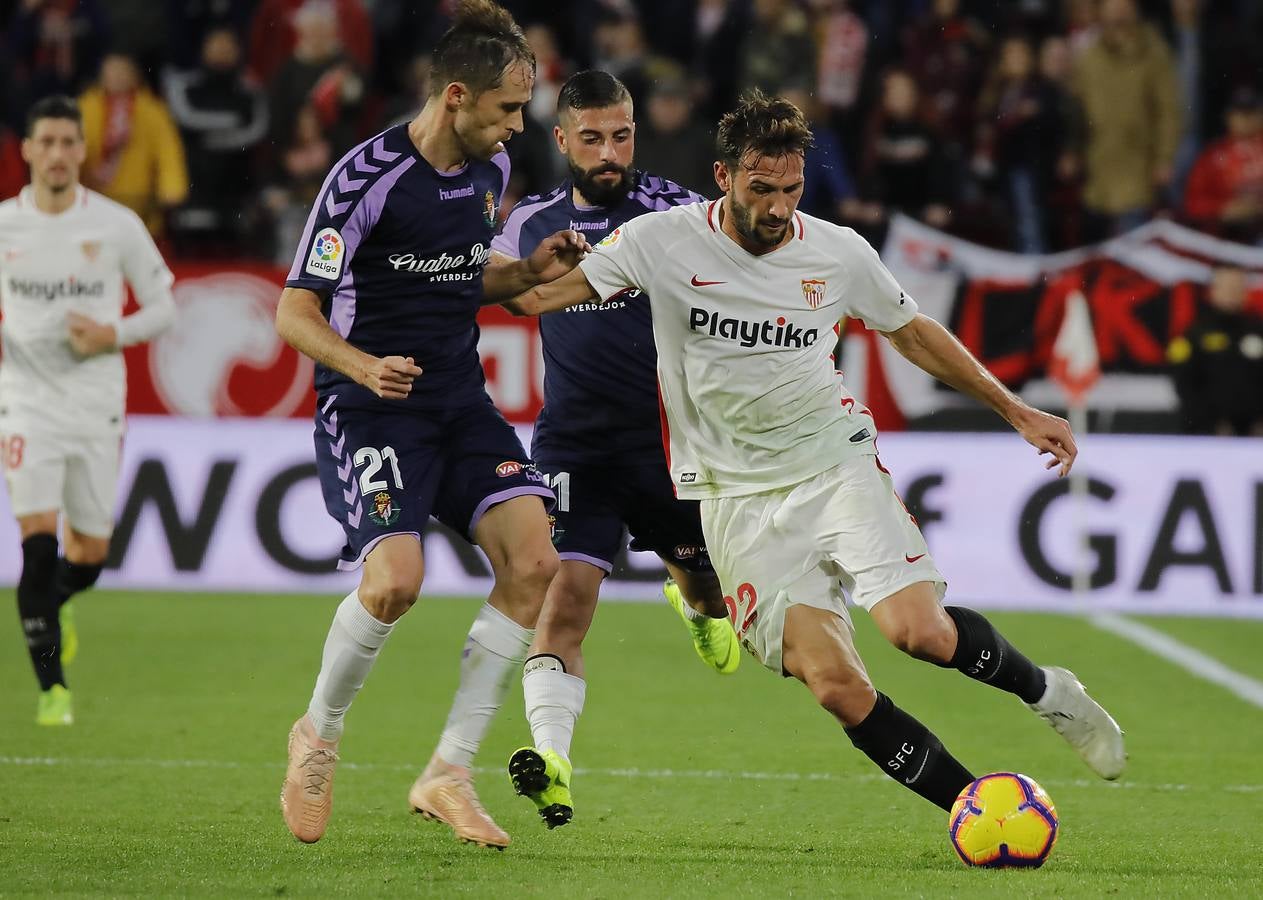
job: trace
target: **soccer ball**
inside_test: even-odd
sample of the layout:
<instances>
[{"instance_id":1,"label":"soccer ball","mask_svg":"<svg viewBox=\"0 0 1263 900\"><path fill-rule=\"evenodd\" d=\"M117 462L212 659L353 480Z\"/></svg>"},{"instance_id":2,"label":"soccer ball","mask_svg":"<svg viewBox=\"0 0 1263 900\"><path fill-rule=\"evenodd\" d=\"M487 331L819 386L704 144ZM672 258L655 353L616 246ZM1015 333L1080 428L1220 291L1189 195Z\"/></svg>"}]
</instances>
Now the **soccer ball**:
<instances>
[{"instance_id":1,"label":"soccer ball","mask_svg":"<svg viewBox=\"0 0 1263 900\"><path fill-rule=\"evenodd\" d=\"M994 868L1039 867L1046 861L1057 839L1059 821L1052 799L1032 778L1014 773L996 773L980 777L967 786L959 795L950 811L949 834L952 845L965 865Z\"/></svg>"}]
</instances>

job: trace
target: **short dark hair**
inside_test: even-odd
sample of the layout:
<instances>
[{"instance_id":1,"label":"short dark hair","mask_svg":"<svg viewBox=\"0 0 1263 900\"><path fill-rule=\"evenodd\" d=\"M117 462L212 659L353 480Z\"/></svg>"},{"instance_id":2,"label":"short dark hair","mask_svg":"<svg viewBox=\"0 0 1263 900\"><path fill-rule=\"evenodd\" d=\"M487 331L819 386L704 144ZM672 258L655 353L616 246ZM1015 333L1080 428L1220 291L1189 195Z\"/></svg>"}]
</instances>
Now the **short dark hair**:
<instances>
[{"instance_id":1,"label":"short dark hair","mask_svg":"<svg viewBox=\"0 0 1263 900\"><path fill-rule=\"evenodd\" d=\"M438 95L449 83L458 82L464 84L476 95L499 86L507 69L518 62L527 63L534 75L536 64L535 56L522 30L507 10L491 0L458 0L453 17L453 24L440 39L434 51L431 73L431 95Z\"/></svg>"},{"instance_id":2,"label":"short dark hair","mask_svg":"<svg viewBox=\"0 0 1263 900\"><path fill-rule=\"evenodd\" d=\"M77 102L68 96L60 95L52 95L44 98L34 103L27 114L25 136L29 137L33 136L37 122L43 119L65 119L73 121L82 133L82 115Z\"/></svg>"},{"instance_id":3,"label":"short dark hair","mask_svg":"<svg viewBox=\"0 0 1263 900\"><path fill-rule=\"evenodd\" d=\"M768 156L775 157L790 153L803 154L812 146L813 136L803 112L790 101L779 97L769 97L759 90L755 89L743 95L736 109L725 114L720 120L717 135L717 151L719 159L731 168L739 164L747 153L754 152L760 157Z\"/></svg>"},{"instance_id":4,"label":"short dark hair","mask_svg":"<svg viewBox=\"0 0 1263 900\"><path fill-rule=\"evenodd\" d=\"M626 86L615 76L607 72L599 70L586 70L574 74L566 80L559 92L557 106L557 113L559 117L568 111L608 107L630 101L630 94Z\"/></svg>"}]
</instances>

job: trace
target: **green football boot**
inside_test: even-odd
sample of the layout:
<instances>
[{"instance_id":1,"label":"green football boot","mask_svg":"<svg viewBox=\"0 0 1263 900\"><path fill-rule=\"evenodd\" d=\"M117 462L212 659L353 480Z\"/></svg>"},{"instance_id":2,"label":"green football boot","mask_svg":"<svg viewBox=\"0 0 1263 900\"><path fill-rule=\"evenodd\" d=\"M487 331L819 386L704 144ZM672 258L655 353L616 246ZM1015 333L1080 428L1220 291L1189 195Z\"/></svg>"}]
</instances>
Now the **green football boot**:
<instances>
[{"instance_id":1,"label":"green football boot","mask_svg":"<svg viewBox=\"0 0 1263 900\"><path fill-rule=\"evenodd\" d=\"M62 685L57 684L48 690L40 692L37 708L36 724L43 726L67 726L73 724L72 700L70 691Z\"/></svg>"},{"instance_id":2,"label":"green football boot","mask_svg":"<svg viewBox=\"0 0 1263 900\"><path fill-rule=\"evenodd\" d=\"M721 674L731 674L737 670L741 656L739 642L728 618L720 619L703 616L691 619L686 612L686 602L678 586L673 579L668 578L664 583L663 592L670 604L685 623L697 653L706 664Z\"/></svg>"},{"instance_id":3,"label":"green football boot","mask_svg":"<svg viewBox=\"0 0 1263 900\"><path fill-rule=\"evenodd\" d=\"M514 752L508 764L508 772L515 791L520 795L530 798L535 804L541 817L550 829L567 824L573 816L573 806L570 788L572 764L552 750L540 751L533 747L524 747Z\"/></svg>"}]
</instances>

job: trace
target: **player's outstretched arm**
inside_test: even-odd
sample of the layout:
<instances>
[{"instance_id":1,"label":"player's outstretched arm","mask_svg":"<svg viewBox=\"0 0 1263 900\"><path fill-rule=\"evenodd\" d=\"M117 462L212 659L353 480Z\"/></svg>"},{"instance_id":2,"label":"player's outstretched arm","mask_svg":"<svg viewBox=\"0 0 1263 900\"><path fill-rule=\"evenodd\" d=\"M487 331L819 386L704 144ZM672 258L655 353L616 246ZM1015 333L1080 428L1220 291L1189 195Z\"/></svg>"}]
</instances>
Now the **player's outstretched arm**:
<instances>
[{"instance_id":1,"label":"player's outstretched arm","mask_svg":"<svg viewBox=\"0 0 1263 900\"><path fill-rule=\"evenodd\" d=\"M911 322L885 336L905 358L944 383L986 404L1007 421L1025 440L1044 454L1053 455L1046 468L1060 467L1059 476L1068 475L1078 452L1069 425L1065 420L1029 406L1005 387L943 326L931 318L918 314Z\"/></svg>"},{"instance_id":2,"label":"player's outstretched arm","mask_svg":"<svg viewBox=\"0 0 1263 900\"><path fill-rule=\"evenodd\" d=\"M554 281L539 285L503 303L504 308L519 316L536 316L565 309L583 302L600 299L597 292L588 281L581 268L576 267Z\"/></svg>"},{"instance_id":3,"label":"player's outstretched arm","mask_svg":"<svg viewBox=\"0 0 1263 900\"><path fill-rule=\"evenodd\" d=\"M378 358L355 348L334 331L322 314L320 297L312 291L286 287L277 308L276 325L278 334L295 349L319 363L346 375L384 399L405 399L410 393L413 380L423 372L411 357L393 356Z\"/></svg>"},{"instance_id":4,"label":"player's outstretched arm","mask_svg":"<svg viewBox=\"0 0 1263 900\"><path fill-rule=\"evenodd\" d=\"M484 272L483 284L484 304L501 303L522 293L534 286L552 281L574 269L587 253L591 251L591 247L582 233L572 230L562 230L548 237L525 259L516 259L494 252Z\"/></svg>"}]
</instances>

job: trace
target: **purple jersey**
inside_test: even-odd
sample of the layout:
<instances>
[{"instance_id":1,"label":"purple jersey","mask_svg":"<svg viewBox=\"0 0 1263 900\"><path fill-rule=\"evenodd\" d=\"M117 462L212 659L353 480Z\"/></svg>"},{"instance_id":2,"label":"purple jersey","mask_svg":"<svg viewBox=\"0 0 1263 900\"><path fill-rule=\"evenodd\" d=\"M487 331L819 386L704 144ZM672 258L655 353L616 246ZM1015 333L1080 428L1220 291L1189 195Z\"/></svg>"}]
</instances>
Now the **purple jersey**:
<instances>
[{"instance_id":1,"label":"purple jersey","mask_svg":"<svg viewBox=\"0 0 1263 900\"><path fill-rule=\"evenodd\" d=\"M325 315L336 332L354 346L375 356L412 356L423 370L407 400L383 401L339 372L317 366L316 389L321 396L336 391L341 407L384 404L430 410L469 405L485 395L485 381L478 353L476 316L482 301L483 269L489 258L498 205L508 180L509 160L503 152L490 161L471 161L459 171L441 174L419 154L402 123L356 146L332 168L315 201L286 284L320 294Z\"/></svg>"},{"instance_id":2,"label":"purple jersey","mask_svg":"<svg viewBox=\"0 0 1263 900\"><path fill-rule=\"evenodd\" d=\"M532 455L559 464L590 462L611 465L619 462L632 464L663 459L656 371L656 357L648 299L628 295L605 304L587 303L539 319L545 361L544 406L537 421ZM647 173L637 172L633 189L614 207L579 207L573 202L572 183L568 180L549 194L527 197L516 205L492 245L494 251L516 258L526 258L544 238L564 228L579 231L594 245L617 227L645 213L698 202L705 199L672 182Z\"/></svg>"}]
</instances>

